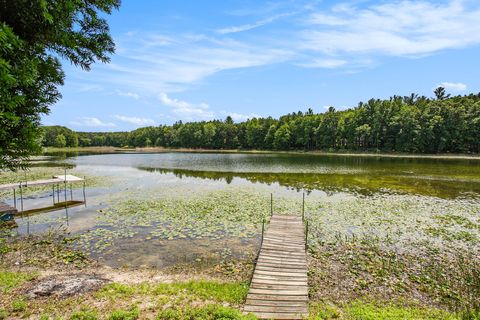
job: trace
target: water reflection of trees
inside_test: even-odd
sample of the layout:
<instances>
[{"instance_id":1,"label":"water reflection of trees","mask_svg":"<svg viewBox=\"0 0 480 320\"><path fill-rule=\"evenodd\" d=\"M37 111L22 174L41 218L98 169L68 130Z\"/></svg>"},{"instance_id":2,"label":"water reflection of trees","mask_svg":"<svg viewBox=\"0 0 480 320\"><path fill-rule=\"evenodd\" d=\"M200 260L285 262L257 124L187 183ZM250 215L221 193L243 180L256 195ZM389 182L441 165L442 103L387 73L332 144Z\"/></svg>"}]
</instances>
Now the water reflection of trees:
<instances>
[{"instance_id":1,"label":"water reflection of trees","mask_svg":"<svg viewBox=\"0 0 480 320\"><path fill-rule=\"evenodd\" d=\"M282 186L299 191L304 190L308 191L321 190L328 193L339 192L346 192L364 195L369 195L375 193L407 193L441 197L442 198L454 198L459 196L474 195L480 194L480 181L464 181L460 182L453 180L428 179L420 177L396 174L391 175L366 173L345 174L333 173L286 173L264 172L232 172L202 171L183 169L169 169L161 168L141 167L137 169L152 172L163 174L172 174L181 179L185 177L205 179L225 182L229 184L236 178L241 178L254 183L260 183L270 185L276 183Z\"/></svg>"}]
</instances>

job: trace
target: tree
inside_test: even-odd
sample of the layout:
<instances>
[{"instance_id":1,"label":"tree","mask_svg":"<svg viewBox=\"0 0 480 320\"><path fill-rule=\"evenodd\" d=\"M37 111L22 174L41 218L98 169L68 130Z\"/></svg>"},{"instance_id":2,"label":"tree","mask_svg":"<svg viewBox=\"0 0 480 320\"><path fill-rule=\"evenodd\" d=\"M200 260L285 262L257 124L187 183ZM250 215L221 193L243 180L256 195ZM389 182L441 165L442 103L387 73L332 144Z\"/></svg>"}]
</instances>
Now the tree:
<instances>
[{"instance_id":1,"label":"tree","mask_svg":"<svg viewBox=\"0 0 480 320\"><path fill-rule=\"evenodd\" d=\"M78 137L77 133L65 127L61 126L45 126L41 128L43 131L43 138L42 145L47 147L50 146L56 146L56 138L60 133L65 137L66 141L66 147L77 147L79 143Z\"/></svg>"},{"instance_id":2,"label":"tree","mask_svg":"<svg viewBox=\"0 0 480 320\"><path fill-rule=\"evenodd\" d=\"M150 138L146 138L144 144L146 147L150 147L152 144L152 140L151 142Z\"/></svg>"},{"instance_id":3,"label":"tree","mask_svg":"<svg viewBox=\"0 0 480 320\"><path fill-rule=\"evenodd\" d=\"M216 133L216 127L214 123L207 123L203 125L203 146L207 147L211 147L213 139Z\"/></svg>"},{"instance_id":4,"label":"tree","mask_svg":"<svg viewBox=\"0 0 480 320\"><path fill-rule=\"evenodd\" d=\"M55 146L59 148L64 148L66 145L67 144L65 136L62 134L60 134L56 136L55 141Z\"/></svg>"},{"instance_id":5,"label":"tree","mask_svg":"<svg viewBox=\"0 0 480 320\"><path fill-rule=\"evenodd\" d=\"M450 97L450 94L446 94L445 88L441 87L439 87L434 90L435 97L436 95L437 100L444 100Z\"/></svg>"},{"instance_id":6,"label":"tree","mask_svg":"<svg viewBox=\"0 0 480 320\"><path fill-rule=\"evenodd\" d=\"M275 131L273 144L275 149L283 150L288 149L290 148L291 138L291 133L290 128L288 124L283 124L276 132Z\"/></svg>"},{"instance_id":7,"label":"tree","mask_svg":"<svg viewBox=\"0 0 480 320\"><path fill-rule=\"evenodd\" d=\"M368 148L369 147L368 142L370 137L371 131L371 127L367 124L363 124L355 129L355 132L357 137L359 141L359 146L364 148Z\"/></svg>"},{"instance_id":8,"label":"tree","mask_svg":"<svg viewBox=\"0 0 480 320\"><path fill-rule=\"evenodd\" d=\"M304 113L300 111L282 116L277 120L272 118L256 118L235 124L232 119L184 123L180 121L170 126L164 126L139 128L130 132L74 132L67 128L59 126L43 127L43 146L62 145L57 140L57 135L63 135L66 140L66 146L74 146L76 136L82 146L128 146L139 147L152 145L169 147L222 149L229 148L295 150L305 150L326 149L371 150L427 153L452 152L479 153L480 147L480 94L450 97L440 100L433 100L413 94L405 97L394 96L389 99L372 99L348 110L336 111L332 106L326 113L314 114L311 109Z\"/></svg>"},{"instance_id":9,"label":"tree","mask_svg":"<svg viewBox=\"0 0 480 320\"><path fill-rule=\"evenodd\" d=\"M114 43L110 36L107 21L99 16L104 13L110 14L112 10L119 7L120 0L14 0L0 0L0 168L16 169L27 165L25 161L32 154L39 150L38 138L40 134L40 115L49 113L49 107L61 98L58 87L63 84L64 76L59 59L60 57L88 71L94 61L108 62L110 54L114 53Z\"/></svg>"}]
</instances>

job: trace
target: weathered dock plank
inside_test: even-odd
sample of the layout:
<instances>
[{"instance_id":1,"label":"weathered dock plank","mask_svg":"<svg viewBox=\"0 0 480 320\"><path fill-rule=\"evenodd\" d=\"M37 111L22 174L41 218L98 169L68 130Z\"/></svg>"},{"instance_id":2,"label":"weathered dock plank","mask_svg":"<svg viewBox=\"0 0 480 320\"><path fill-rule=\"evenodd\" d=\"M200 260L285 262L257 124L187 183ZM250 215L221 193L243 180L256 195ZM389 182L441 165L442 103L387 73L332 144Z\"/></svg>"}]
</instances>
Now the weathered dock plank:
<instances>
[{"instance_id":1,"label":"weathered dock plank","mask_svg":"<svg viewBox=\"0 0 480 320\"><path fill-rule=\"evenodd\" d=\"M268 229L265 233L244 309L245 312L251 312L261 319L300 319L308 314L308 294L307 267L305 247L304 229L301 216L272 215Z\"/></svg>"}]
</instances>

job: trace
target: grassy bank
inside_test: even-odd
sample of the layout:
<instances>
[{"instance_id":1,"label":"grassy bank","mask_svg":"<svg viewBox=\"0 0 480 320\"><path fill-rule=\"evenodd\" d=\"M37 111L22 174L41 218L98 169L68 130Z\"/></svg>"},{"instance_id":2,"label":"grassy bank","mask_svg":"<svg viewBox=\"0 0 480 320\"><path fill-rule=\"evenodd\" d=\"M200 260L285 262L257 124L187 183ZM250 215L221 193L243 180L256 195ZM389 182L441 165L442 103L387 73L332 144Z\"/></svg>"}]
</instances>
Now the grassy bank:
<instances>
[{"instance_id":1,"label":"grassy bank","mask_svg":"<svg viewBox=\"0 0 480 320\"><path fill-rule=\"evenodd\" d=\"M228 283L209 280L163 283L154 283L144 282L133 284L114 282L106 284L97 290L80 296L65 298L49 297L32 300L21 294L22 290L26 290L36 281L34 275L24 273L0 271L0 287L2 287L5 305L0 310L0 318L75 319L148 319L171 320L196 319L213 320L227 319L248 320L257 319L252 314L243 314L241 310L248 288L246 283ZM306 319L310 320L329 319L362 320L423 319L462 319L462 315L448 312L436 308L382 301L359 299L348 302L338 303L324 301L310 303L310 314ZM8 289L4 289L5 282L14 283L9 285Z\"/></svg>"},{"instance_id":2,"label":"grassy bank","mask_svg":"<svg viewBox=\"0 0 480 320\"><path fill-rule=\"evenodd\" d=\"M88 258L87 254L72 247L75 239L64 233L49 233L26 237L11 233L3 235L0 244L0 292L2 296L0 318L77 319L256 319L250 315L243 315L241 311L248 289L248 281L251 271L233 277L230 269L222 269L220 265L208 266L201 270L180 266L168 270L148 269L115 269L107 268ZM392 239L369 237L327 238L321 244L310 243L309 256L310 316L306 319L343 319L347 320L402 319L477 319L480 293L480 267L476 254L418 247L414 250L400 251L392 248ZM33 298L28 295L43 282L64 277L77 279L86 276L99 277L106 280L102 285L87 292L65 297L54 293ZM62 288L62 281L56 285Z\"/></svg>"},{"instance_id":3,"label":"grassy bank","mask_svg":"<svg viewBox=\"0 0 480 320\"><path fill-rule=\"evenodd\" d=\"M66 319L159 319L172 320L195 319L215 320L226 319L253 320L257 318L250 314L246 315L240 311L249 287L244 283L227 283L209 280L200 280L183 282L161 283L153 283L143 282L135 284L127 284L116 282L108 283L96 291L80 296L63 299L52 297L33 300L27 298L19 292L28 288L35 276L25 273L0 271L0 285L3 291L5 304L4 309L0 309L0 318L9 318ZM418 306L408 306L392 303L381 303L377 301L355 300L347 303L337 304L330 302L315 302L311 304L309 319L363 319L368 320L385 319L460 319L461 316L437 309ZM3 289L6 282L15 284Z\"/></svg>"}]
</instances>

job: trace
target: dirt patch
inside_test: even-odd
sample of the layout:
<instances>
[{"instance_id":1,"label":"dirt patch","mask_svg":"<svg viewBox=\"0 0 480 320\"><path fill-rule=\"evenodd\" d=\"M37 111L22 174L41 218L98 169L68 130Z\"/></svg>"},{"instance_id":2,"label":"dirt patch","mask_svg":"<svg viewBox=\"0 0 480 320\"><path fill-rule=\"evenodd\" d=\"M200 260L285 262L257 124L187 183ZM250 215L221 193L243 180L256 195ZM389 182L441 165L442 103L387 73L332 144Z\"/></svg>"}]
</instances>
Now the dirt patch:
<instances>
[{"instance_id":1,"label":"dirt patch","mask_svg":"<svg viewBox=\"0 0 480 320\"><path fill-rule=\"evenodd\" d=\"M56 276L43 278L36 281L30 288L26 290L25 294L30 298L49 297L53 296L63 298L86 293L96 290L109 281L104 278L89 274L75 274L77 275Z\"/></svg>"}]
</instances>

